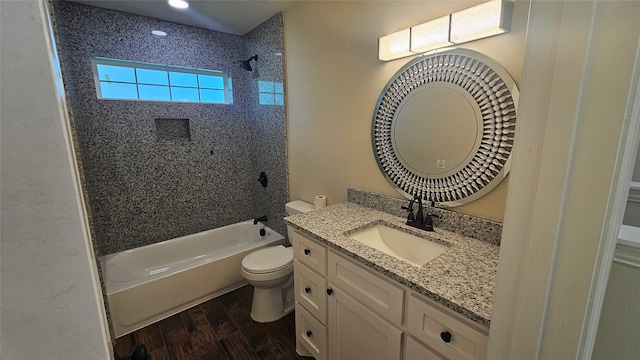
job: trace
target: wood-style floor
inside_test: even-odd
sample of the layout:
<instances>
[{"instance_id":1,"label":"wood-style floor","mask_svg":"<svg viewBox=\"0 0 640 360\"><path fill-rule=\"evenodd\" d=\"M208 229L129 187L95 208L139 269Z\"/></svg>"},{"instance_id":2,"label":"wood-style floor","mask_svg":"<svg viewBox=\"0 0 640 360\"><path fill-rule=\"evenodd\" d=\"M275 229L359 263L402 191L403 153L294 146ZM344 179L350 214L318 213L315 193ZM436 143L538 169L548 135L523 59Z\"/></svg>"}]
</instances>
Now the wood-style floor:
<instances>
[{"instance_id":1,"label":"wood-style floor","mask_svg":"<svg viewBox=\"0 0 640 360\"><path fill-rule=\"evenodd\" d=\"M136 343L144 343L149 353L149 360L204 360L208 359L233 360L274 360L311 359L298 356L295 350L295 317L293 312L278 321L270 323L257 323L251 319L250 314L253 288L249 285L204 303L117 339L113 350L121 357L129 354Z\"/></svg>"}]
</instances>

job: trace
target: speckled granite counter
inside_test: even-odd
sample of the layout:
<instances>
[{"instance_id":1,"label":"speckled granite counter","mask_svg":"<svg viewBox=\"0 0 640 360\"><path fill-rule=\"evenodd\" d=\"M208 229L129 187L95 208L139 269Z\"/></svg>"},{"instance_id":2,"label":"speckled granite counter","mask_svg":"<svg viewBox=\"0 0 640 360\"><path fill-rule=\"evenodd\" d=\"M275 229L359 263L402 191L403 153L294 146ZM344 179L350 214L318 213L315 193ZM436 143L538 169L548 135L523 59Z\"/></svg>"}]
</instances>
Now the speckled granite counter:
<instances>
[{"instance_id":1,"label":"speckled granite counter","mask_svg":"<svg viewBox=\"0 0 640 360\"><path fill-rule=\"evenodd\" d=\"M485 327L489 327L492 309L492 304L499 253L499 247L437 228L435 232L427 232L406 226L403 218L362 206L347 202L305 214L289 216L285 218L285 222L309 236L368 267L401 283ZM384 224L423 237L431 237L434 241L449 247L448 251L421 267L416 267L349 238L349 234L375 223Z\"/></svg>"}]
</instances>

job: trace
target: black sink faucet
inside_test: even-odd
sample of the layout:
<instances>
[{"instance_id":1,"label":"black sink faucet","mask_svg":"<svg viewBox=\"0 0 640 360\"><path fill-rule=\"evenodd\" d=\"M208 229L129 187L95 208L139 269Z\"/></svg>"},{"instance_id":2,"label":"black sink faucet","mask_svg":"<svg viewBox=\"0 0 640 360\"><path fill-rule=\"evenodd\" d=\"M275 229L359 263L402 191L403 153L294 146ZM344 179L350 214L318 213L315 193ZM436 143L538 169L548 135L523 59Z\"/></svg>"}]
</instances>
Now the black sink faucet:
<instances>
[{"instance_id":1,"label":"black sink faucet","mask_svg":"<svg viewBox=\"0 0 640 360\"><path fill-rule=\"evenodd\" d=\"M418 205L418 209L415 218L414 223L420 224L424 224L423 204L421 198L417 195L410 201L413 202L417 201ZM410 203L409 207L411 208L412 204Z\"/></svg>"},{"instance_id":2,"label":"black sink faucet","mask_svg":"<svg viewBox=\"0 0 640 360\"><path fill-rule=\"evenodd\" d=\"M425 215L424 222L427 231L434 231L433 226L433 219L431 218L435 217L439 219L442 218L440 217L442 216L435 213L428 213L428 211ZM435 208L435 203L434 201L430 201L430 206L431 208Z\"/></svg>"},{"instance_id":3,"label":"black sink faucet","mask_svg":"<svg viewBox=\"0 0 640 360\"><path fill-rule=\"evenodd\" d=\"M419 196L415 195L413 199L409 203L408 207L401 207L409 212L406 224L413 227L427 231L434 231L433 223L432 218L434 216L439 218L439 216L435 214L431 214L427 213L426 216L423 212L423 204L421 199ZM414 217L413 210L413 205L417 200L418 206L418 211ZM431 202L433 207L434 202Z\"/></svg>"},{"instance_id":4,"label":"black sink faucet","mask_svg":"<svg viewBox=\"0 0 640 360\"><path fill-rule=\"evenodd\" d=\"M264 215L260 217L254 219L253 224L254 222L254 225L261 221L268 221L267 216L268 215Z\"/></svg>"}]
</instances>

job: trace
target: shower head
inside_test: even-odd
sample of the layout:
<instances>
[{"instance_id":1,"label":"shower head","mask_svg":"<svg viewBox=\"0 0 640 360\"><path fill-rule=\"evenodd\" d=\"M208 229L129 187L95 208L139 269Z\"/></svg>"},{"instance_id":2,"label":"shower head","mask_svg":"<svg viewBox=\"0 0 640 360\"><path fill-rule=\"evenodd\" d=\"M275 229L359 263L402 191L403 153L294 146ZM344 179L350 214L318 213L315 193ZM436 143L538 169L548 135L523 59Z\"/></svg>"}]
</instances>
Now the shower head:
<instances>
[{"instance_id":1,"label":"shower head","mask_svg":"<svg viewBox=\"0 0 640 360\"><path fill-rule=\"evenodd\" d=\"M255 55L244 61L239 61L239 65L244 69L248 71L253 71L250 62L252 59L256 61L256 63L258 59L258 55Z\"/></svg>"}]
</instances>

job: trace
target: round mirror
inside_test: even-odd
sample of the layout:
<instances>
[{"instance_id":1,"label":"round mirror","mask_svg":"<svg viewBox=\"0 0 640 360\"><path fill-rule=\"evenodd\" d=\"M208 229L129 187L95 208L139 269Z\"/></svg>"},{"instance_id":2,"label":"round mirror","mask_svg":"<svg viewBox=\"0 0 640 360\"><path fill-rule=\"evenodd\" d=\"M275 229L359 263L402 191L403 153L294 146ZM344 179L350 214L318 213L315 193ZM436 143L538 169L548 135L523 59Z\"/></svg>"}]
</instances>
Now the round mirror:
<instances>
[{"instance_id":1,"label":"round mirror","mask_svg":"<svg viewBox=\"0 0 640 360\"><path fill-rule=\"evenodd\" d=\"M426 200L454 206L470 202L485 194L496 186L508 174L515 127L518 91L512 78L498 63L483 55L470 50L454 49L414 59L397 72L382 92L374 112L372 128L372 140L377 163L387 179L400 193L409 198L417 195Z\"/></svg>"}]
</instances>

